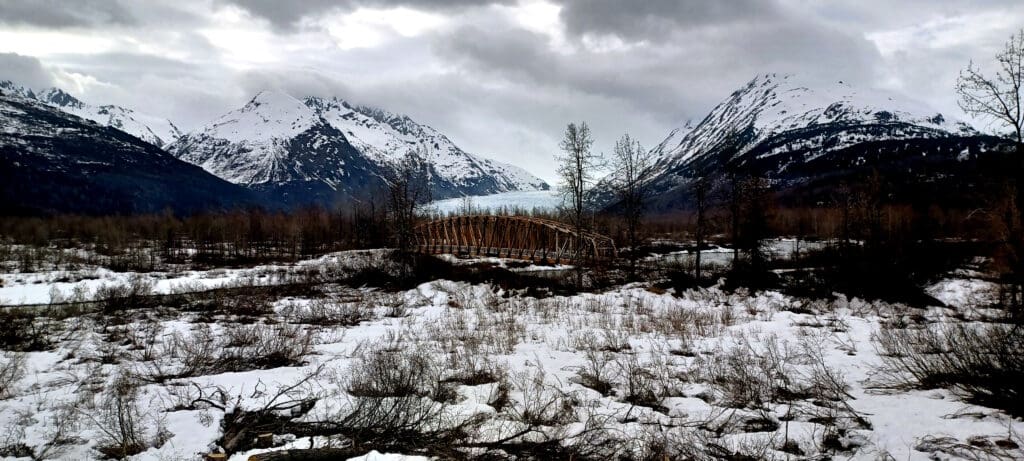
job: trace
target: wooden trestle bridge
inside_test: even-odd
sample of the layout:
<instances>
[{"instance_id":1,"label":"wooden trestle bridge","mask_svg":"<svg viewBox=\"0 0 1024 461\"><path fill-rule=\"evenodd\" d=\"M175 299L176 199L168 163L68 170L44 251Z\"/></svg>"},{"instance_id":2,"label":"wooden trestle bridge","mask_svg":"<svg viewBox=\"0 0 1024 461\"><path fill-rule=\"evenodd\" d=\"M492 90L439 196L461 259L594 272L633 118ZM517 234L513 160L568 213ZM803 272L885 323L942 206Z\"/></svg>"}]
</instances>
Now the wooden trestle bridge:
<instances>
[{"instance_id":1,"label":"wooden trestle bridge","mask_svg":"<svg viewBox=\"0 0 1024 461\"><path fill-rule=\"evenodd\" d=\"M471 215L447 217L420 224L415 228L414 235L416 248L420 253L478 256L488 256L544 262L563 263L573 261L577 258L590 259L610 259L616 256L615 245L611 238L600 234L585 232L578 236L571 226L553 220L522 216Z\"/></svg>"}]
</instances>

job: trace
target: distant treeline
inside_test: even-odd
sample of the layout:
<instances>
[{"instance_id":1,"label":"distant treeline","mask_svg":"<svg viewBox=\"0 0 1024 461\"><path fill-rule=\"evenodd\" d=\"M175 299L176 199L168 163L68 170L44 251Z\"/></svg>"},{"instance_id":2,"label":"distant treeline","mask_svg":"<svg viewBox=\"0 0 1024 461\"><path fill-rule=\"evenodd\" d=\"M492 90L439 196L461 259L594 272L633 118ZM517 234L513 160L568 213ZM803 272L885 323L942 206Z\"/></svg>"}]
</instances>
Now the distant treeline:
<instances>
[{"instance_id":1,"label":"distant treeline","mask_svg":"<svg viewBox=\"0 0 1024 461\"><path fill-rule=\"evenodd\" d=\"M117 254L140 247L155 252L166 262L189 260L215 263L240 263L290 259L349 249L387 246L389 235L385 211L372 206L342 211L331 211L321 208L308 208L286 213L255 210L198 214L182 217L169 213L150 215L100 216L63 215L47 217L9 217L0 219L0 233L9 243L34 246L74 247L85 244L92 245L102 254Z\"/></svg>"},{"instance_id":2,"label":"distant treeline","mask_svg":"<svg viewBox=\"0 0 1024 461\"><path fill-rule=\"evenodd\" d=\"M393 232L384 206L367 205L344 210L329 210L315 206L289 212L257 210L201 213L189 216L177 216L172 213L104 216L60 215L45 217L0 217L0 235L10 243L36 246L94 244L100 251L116 252L142 241L161 250L168 259L174 259L187 248L193 258L262 259L285 256L298 257L348 249L389 247ZM883 203L885 199L858 192L833 204L810 207L789 207L777 205L769 196L765 237L792 236L809 238L862 240L916 235L921 238L954 238L985 239L993 237L993 221L998 222L998 207L981 207L966 209ZM644 219L643 234L647 239L689 239L696 225L696 212L688 209L647 215ZM706 233L727 243L732 227L730 204L723 200L709 205ZM444 214L517 214L562 219L558 210L504 208L497 210L470 208ZM622 224L614 213L591 214L594 230L621 238Z\"/></svg>"}]
</instances>

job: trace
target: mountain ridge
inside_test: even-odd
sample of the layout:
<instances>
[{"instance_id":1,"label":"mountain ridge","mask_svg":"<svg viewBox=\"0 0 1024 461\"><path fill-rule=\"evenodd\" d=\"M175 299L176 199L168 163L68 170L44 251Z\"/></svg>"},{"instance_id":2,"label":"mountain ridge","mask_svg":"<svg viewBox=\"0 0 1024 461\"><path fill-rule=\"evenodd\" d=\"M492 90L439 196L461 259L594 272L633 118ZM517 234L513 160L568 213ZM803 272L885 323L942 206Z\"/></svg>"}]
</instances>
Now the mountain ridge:
<instances>
[{"instance_id":1,"label":"mountain ridge","mask_svg":"<svg viewBox=\"0 0 1024 461\"><path fill-rule=\"evenodd\" d=\"M737 171L770 179L778 190L815 184L824 188L823 178L835 180L872 169L893 170L900 177L921 179L925 168L947 168L946 163L967 160L998 146L999 140L981 134L968 124L942 114L924 104L884 90L859 89L841 81L816 86L810 85L793 75L763 74L757 76L728 96L694 126L674 129L665 139L649 151L653 161L651 173L656 208L674 208L686 205L689 184L699 176L724 176ZM608 178L599 183L596 199L604 206L614 206ZM931 155L927 160L916 158Z\"/></svg>"},{"instance_id":2,"label":"mountain ridge","mask_svg":"<svg viewBox=\"0 0 1024 461\"><path fill-rule=\"evenodd\" d=\"M271 190L304 183L317 190L313 202L325 204L324 198L333 195L338 199L371 200L376 189L386 187L386 178L393 174L400 160L413 153L429 164L434 199L522 190L548 189L545 182L517 167L467 153L431 127L417 123L407 116L367 106L354 105L338 98L307 97L299 99L280 91L261 91L242 107L228 112L204 126L183 135L167 149L176 157L200 166L225 180L258 190ZM327 144L336 148L319 157L314 152ZM307 136L312 143L293 143L299 136ZM347 187L344 181L354 181L358 187Z\"/></svg>"},{"instance_id":3,"label":"mountain ridge","mask_svg":"<svg viewBox=\"0 0 1024 461\"><path fill-rule=\"evenodd\" d=\"M4 91L14 96L34 100L79 117L91 120L99 124L118 129L159 147L165 147L177 139L182 134L177 126L169 120L138 112L132 109L114 105L105 105L95 106L84 102L59 88L51 87L36 91L8 80L2 80L0 84L0 91Z\"/></svg>"},{"instance_id":4,"label":"mountain ridge","mask_svg":"<svg viewBox=\"0 0 1024 461\"><path fill-rule=\"evenodd\" d=\"M105 126L63 111L37 100L0 93L0 192L0 214L25 214L78 213L86 214L153 213L169 210L181 213L264 205L264 198L209 174L200 168L177 159L158 147L113 127Z\"/></svg>"}]
</instances>

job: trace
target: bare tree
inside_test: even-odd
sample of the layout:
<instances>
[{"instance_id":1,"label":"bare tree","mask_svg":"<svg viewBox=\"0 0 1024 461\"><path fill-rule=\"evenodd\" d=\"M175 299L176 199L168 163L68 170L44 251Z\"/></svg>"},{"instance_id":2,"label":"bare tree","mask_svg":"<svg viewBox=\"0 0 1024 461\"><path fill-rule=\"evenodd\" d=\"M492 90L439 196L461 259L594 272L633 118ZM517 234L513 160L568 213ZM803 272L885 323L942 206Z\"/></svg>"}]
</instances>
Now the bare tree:
<instances>
[{"instance_id":1,"label":"bare tree","mask_svg":"<svg viewBox=\"0 0 1024 461\"><path fill-rule=\"evenodd\" d=\"M707 232L707 212L709 208L708 194L712 184L707 176L699 176L694 181L692 185L696 215L696 221L695 238L696 242L695 261L695 270L694 277L698 285L701 281L701 276L702 262L701 253L705 240Z\"/></svg>"},{"instance_id":2,"label":"bare tree","mask_svg":"<svg viewBox=\"0 0 1024 461\"><path fill-rule=\"evenodd\" d=\"M764 239L768 237L768 217L770 205L770 194L769 181L763 178L753 176L745 179L741 187L741 203L739 209L742 214L740 222L741 228L739 233L741 249L745 252L754 273L760 273L767 270L767 256L762 245Z\"/></svg>"},{"instance_id":3,"label":"bare tree","mask_svg":"<svg viewBox=\"0 0 1024 461\"><path fill-rule=\"evenodd\" d=\"M1019 154L1024 138L1024 115L1021 108L1022 88L1024 81L1024 28L1015 33L1005 45L1004 50L995 56L998 67L994 76L985 75L972 61L960 74L956 86L960 107L969 114L989 119L1010 129L1012 138L1016 142Z\"/></svg>"},{"instance_id":4,"label":"bare tree","mask_svg":"<svg viewBox=\"0 0 1024 461\"><path fill-rule=\"evenodd\" d=\"M730 222L731 243L733 247L733 256L732 261L733 267L737 265L739 260L740 242L739 244L740 236L741 212L743 196L742 189L744 182L738 172L734 168L729 168L727 183L725 189L726 199L728 202L728 207Z\"/></svg>"},{"instance_id":5,"label":"bare tree","mask_svg":"<svg viewBox=\"0 0 1024 461\"><path fill-rule=\"evenodd\" d=\"M413 233L418 217L418 208L430 201L431 194L430 183L430 176L428 165L418 152L411 152L402 159L398 163L388 179L388 205L396 246L401 253L407 253L411 250L413 243Z\"/></svg>"},{"instance_id":6,"label":"bare tree","mask_svg":"<svg viewBox=\"0 0 1024 461\"><path fill-rule=\"evenodd\" d=\"M588 209L587 197L595 178L595 172L600 166L600 157L591 151L593 141L589 127L585 122L568 124L563 139L560 144L562 154L557 157L559 166L557 171L561 178L561 191L570 216L571 223L576 233L576 240L573 246L573 256L579 266L585 255L583 251L583 235L588 228L586 220L586 213ZM582 273L578 271L578 283L582 277Z\"/></svg>"},{"instance_id":7,"label":"bare tree","mask_svg":"<svg viewBox=\"0 0 1024 461\"><path fill-rule=\"evenodd\" d=\"M637 247L641 241L640 234L640 226L650 194L650 185L653 178L653 157L650 152L644 149L638 141L634 139L628 134L624 134L621 139L616 142L611 166L613 178L612 183L626 226L627 239L630 247L630 273L635 275L637 256Z\"/></svg>"},{"instance_id":8,"label":"bare tree","mask_svg":"<svg viewBox=\"0 0 1024 461\"><path fill-rule=\"evenodd\" d=\"M964 111L974 116L986 119L1009 130L1009 138L1014 142L1017 160L1015 179L1015 203L1011 204L1006 213L1005 223L1007 230L1006 248L1010 258L1009 264L1016 276L1017 290L1024 289L1024 260L1020 256L1024 251L1024 236L1019 222L1020 216L1019 210L1024 203L1024 113L1022 113L1022 85L1024 85L1024 29L1021 29L1008 40L1003 50L995 56L996 68L994 75L986 75L972 62L960 73L956 87L959 98L959 105Z\"/></svg>"}]
</instances>

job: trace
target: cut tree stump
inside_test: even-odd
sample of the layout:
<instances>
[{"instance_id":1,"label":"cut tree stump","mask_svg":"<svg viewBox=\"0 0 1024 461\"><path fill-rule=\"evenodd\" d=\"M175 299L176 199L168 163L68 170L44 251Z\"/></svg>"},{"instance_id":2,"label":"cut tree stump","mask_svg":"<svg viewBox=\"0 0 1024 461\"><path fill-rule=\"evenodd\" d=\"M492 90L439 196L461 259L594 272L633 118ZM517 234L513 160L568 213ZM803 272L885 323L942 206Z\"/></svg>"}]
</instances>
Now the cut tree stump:
<instances>
[{"instance_id":1,"label":"cut tree stump","mask_svg":"<svg viewBox=\"0 0 1024 461\"><path fill-rule=\"evenodd\" d=\"M257 447L262 448L269 448L273 446L273 433L262 433L257 436L256 443Z\"/></svg>"}]
</instances>

